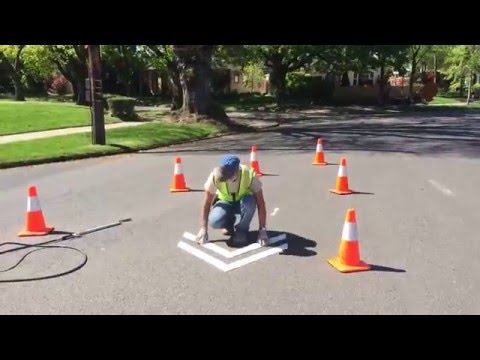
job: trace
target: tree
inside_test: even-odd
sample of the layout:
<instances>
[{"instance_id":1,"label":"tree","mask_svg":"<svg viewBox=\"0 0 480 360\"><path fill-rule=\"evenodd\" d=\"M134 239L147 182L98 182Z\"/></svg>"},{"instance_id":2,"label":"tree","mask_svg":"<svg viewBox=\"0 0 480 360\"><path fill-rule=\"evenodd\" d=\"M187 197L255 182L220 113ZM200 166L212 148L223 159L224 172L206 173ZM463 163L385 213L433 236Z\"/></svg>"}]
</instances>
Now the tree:
<instances>
[{"instance_id":1,"label":"tree","mask_svg":"<svg viewBox=\"0 0 480 360\"><path fill-rule=\"evenodd\" d=\"M277 104L282 104L285 100L287 89L287 84L286 77L288 73L295 71L311 63L314 57L325 48L325 46L311 45L245 45L245 60L251 62L262 61L269 74L269 79L272 91L276 97Z\"/></svg>"},{"instance_id":2,"label":"tree","mask_svg":"<svg viewBox=\"0 0 480 360\"><path fill-rule=\"evenodd\" d=\"M260 64L256 63L250 63L243 67L244 79L244 86L251 89L252 93L255 89L255 85L263 81L264 81L265 77L264 73L263 68Z\"/></svg>"},{"instance_id":3,"label":"tree","mask_svg":"<svg viewBox=\"0 0 480 360\"><path fill-rule=\"evenodd\" d=\"M24 88L22 82L22 70L23 66L22 57L22 53L26 46L27 45L0 45L0 65L4 66L8 73L14 84L15 94L15 101L25 101Z\"/></svg>"},{"instance_id":4,"label":"tree","mask_svg":"<svg viewBox=\"0 0 480 360\"><path fill-rule=\"evenodd\" d=\"M364 60L371 68L380 69L380 73L378 82L379 88L379 97L378 101L381 106L386 102L388 95L385 91L385 87L388 82L386 71L390 68L396 70L404 71L404 66L408 60L407 52L409 45L373 45L367 47L368 51L368 55L366 60Z\"/></svg>"},{"instance_id":5,"label":"tree","mask_svg":"<svg viewBox=\"0 0 480 360\"><path fill-rule=\"evenodd\" d=\"M467 79L467 105L469 104L471 95L472 81L473 76L480 71L480 45L459 45L457 46L450 46L445 60L444 71L448 79L452 80L451 87L454 89L458 87L463 88L464 79Z\"/></svg>"},{"instance_id":6,"label":"tree","mask_svg":"<svg viewBox=\"0 0 480 360\"><path fill-rule=\"evenodd\" d=\"M27 45L23 52L23 74L25 77L29 77L38 81L43 81L48 78L54 74L58 74L58 70L56 66L50 61L49 56L48 49L46 45Z\"/></svg>"},{"instance_id":7,"label":"tree","mask_svg":"<svg viewBox=\"0 0 480 360\"><path fill-rule=\"evenodd\" d=\"M173 45L142 45L142 48L147 57L148 64L163 72L164 76L162 78L162 85L167 82L171 97L172 95L171 110L173 111L181 109L183 104L183 98L182 87L180 81L180 73L176 63L175 64Z\"/></svg>"},{"instance_id":8,"label":"tree","mask_svg":"<svg viewBox=\"0 0 480 360\"><path fill-rule=\"evenodd\" d=\"M132 92L132 86L135 76L142 70L146 68L146 58L143 56L144 52L140 49L138 45L102 45L103 61L112 65L116 70L118 76L118 80L122 83L125 89L125 96L131 96Z\"/></svg>"},{"instance_id":9,"label":"tree","mask_svg":"<svg viewBox=\"0 0 480 360\"><path fill-rule=\"evenodd\" d=\"M409 98L412 103L413 101L413 87L415 80L418 66L421 61L425 59L427 55L432 51L433 45L409 45L407 49L407 55L410 62L411 72L409 82Z\"/></svg>"},{"instance_id":10,"label":"tree","mask_svg":"<svg viewBox=\"0 0 480 360\"><path fill-rule=\"evenodd\" d=\"M235 123L228 117L221 105L215 102L212 98L211 90L212 64L213 56L216 49L216 45L173 45L173 58L175 66L178 71L182 94L182 107L173 115L179 119L193 115L198 119L210 119L225 125L231 129L242 130L252 130L252 128Z\"/></svg>"},{"instance_id":11,"label":"tree","mask_svg":"<svg viewBox=\"0 0 480 360\"><path fill-rule=\"evenodd\" d=\"M78 105L87 105L85 82L88 76L88 68L87 64L88 60L87 51L84 45L45 45L47 58L55 65L60 73L72 84L74 96Z\"/></svg>"}]
</instances>

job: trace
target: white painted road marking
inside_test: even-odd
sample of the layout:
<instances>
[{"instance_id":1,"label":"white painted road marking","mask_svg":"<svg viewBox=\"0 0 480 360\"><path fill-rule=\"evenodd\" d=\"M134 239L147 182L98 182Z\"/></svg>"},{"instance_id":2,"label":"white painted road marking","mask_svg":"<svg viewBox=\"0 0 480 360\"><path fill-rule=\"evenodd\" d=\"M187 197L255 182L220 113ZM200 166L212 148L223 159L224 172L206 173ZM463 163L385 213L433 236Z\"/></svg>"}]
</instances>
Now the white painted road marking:
<instances>
[{"instance_id":1,"label":"white painted road marking","mask_svg":"<svg viewBox=\"0 0 480 360\"><path fill-rule=\"evenodd\" d=\"M454 196L454 193L450 190L434 180L430 179L429 182L432 186L433 186L438 190L448 196Z\"/></svg>"},{"instance_id":2,"label":"white painted road marking","mask_svg":"<svg viewBox=\"0 0 480 360\"><path fill-rule=\"evenodd\" d=\"M276 214L279 210L279 208L274 208L273 212L269 215L273 216L277 215Z\"/></svg>"},{"instance_id":3,"label":"white painted road marking","mask_svg":"<svg viewBox=\"0 0 480 360\"><path fill-rule=\"evenodd\" d=\"M288 249L288 244L286 243L281 245L277 247L270 248L266 250L243 259L238 260L232 263L228 264L186 243L181 240L178 244L178 247L203 260L207 262L223 272L227 272L241 267L251 263L275 254L280 253L286 249Z\"/></svg>"},{"instance_id":4,"label":"white painted road marking","mask_svg":"<svg viewBox=\"0 0 480 360\"><path fill-rule=\"evenodd\" d=\"M230 271L275 254L280 253L286 249L288 249L288 243L285 243L278 246L272 247L243 259L238 260L228 264L202 251L197 247L188 244L182 241L180 241L177 246L182 249L214 266L218 269L224 272ZM214 251L226 257L231 258L262 247L258 244L252 244L246 247L231 252L211 243L203 244L202 247L209 248ZM283 234L269 239L269 245L271 245L286 239L286 234ZM195 241L195 237L192 233L185 232L183 237L191 241ZM215 245L214 247L208 245ZM216 248L222 249L220 251ZM251 245L257 245L254 247Z\"/></svg>"},{"instance_id":5,"label":"white painted road marking","mask_svg":"<svg viewBox=\"0 0 480 360\"><path fill-rule=\"evenodd\" d=\"M266 257L272 255L279 253L288 248L288 243L285 243L281 245L276 247L270 248L266 250L250 256L246 258L238 260L234 262L227 265L227 271L229 271L240 267L261 259Z\"/></svg>"},{"instance_id":6,"label":"white painted road marking","mask_svg":"<svg viewBox=\"0 0 480 360\"><path fill-rule=\"evenodd\" d=\"M239 249L233 251L229 251L213 243L205 243L207 244L202 244L202 246L224 257L229 259L258 249L262 247L259 243L253 243L249 245ZM268 245L272 245L278 242L286 239L286 234L282 234L277 236L269 238ZM195 242L195 235L188 232L184 232L183 237L188 240Z\"/></svg>"},{"instance_id":7,"label":"white painted road marking","mask_svg":"<svg viewBox=\"0 0 480 360\"><path fill-rule=\"evenodd\" d=\"M225 272L227 271L227 265L223 261L219 260L212 256L192 246L181 241L178 243L178 247L203 260L214 266L218 269Z\"/></svg>"}]
</instances>

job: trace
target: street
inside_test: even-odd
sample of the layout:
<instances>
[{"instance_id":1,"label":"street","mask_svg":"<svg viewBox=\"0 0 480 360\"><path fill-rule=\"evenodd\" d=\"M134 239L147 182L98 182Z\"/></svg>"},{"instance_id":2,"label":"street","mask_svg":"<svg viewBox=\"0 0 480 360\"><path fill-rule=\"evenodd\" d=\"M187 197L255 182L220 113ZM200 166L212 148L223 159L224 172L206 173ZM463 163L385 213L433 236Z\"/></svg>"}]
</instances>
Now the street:
<instances>
[{"instance_id":1,"label":"street","mask_svg":"<svg viewBox=\"0 0 480 360\"><path fill-rule=\"evenodd\" d=\"M17 241L31 244L61 236L57 234L33 238L17 238L17 233L24 227L28 186L36 185L46 223L59 231L76 232L131 217L131 222L60 243L80 249L88 255L88 263L80 270L62 277L40 281L0 284L0 314L480 314L480 271L478 234L480 187L480 114L472 112L385 114L349 111L345 113L304 115L304 120L291 122L254 134L238 134L134 154L10 169L0 170L0 242ZM285 234L288 249L226 272L178 247L180 240L219 259L219 255L184 238L185 231L194 234L198 231L204 181L224 153L235 153L248 164L251 145L257 145L259 165L266 176L261 177L267 206L267 226L270 236ZM39 276L65 271L83 261L78 253L65 249L45 249L29 256L14 270L0 274L0 279ZM371 271L344 274L335 270L326 260L338 254L346 212L350 208L356 209L361 259L374 267ZM346 157L350 188L359 193L341 196L328 192L334 187L341 157ZM186 183L195 191L183 193L169 193L176 156L181 156ZM15 264L28 250L0 254L0 271ZM322 138L327 166L312 166L317 138ZM211 240L224 240L219 231L209 230ZM256 231L258 222L256 213L250 230ZM228 248L222 241L215 241L216 246ZM223 258L225 265L234 260Z\"/></svg>"}]
</instances>

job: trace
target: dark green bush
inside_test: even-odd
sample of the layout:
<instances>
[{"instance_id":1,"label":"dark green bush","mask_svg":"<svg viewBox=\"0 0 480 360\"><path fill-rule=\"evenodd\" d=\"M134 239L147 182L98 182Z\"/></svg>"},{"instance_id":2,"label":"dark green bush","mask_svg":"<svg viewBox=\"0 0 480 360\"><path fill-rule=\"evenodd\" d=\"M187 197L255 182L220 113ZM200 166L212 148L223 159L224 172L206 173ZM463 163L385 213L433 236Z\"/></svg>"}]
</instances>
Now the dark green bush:
<instances>
[{"instance_id":1,"label":"dark green bush","mask_svg":"<svg viewBox=\"0 0 480 360\"><path fill-rule=\"evenodd\" d=\"M108 100L112 98L114 98L121 97L121 96L113 94L104 93L102 97L104 105L104 108L105 110L109 110Z\"/></svg>"},{"instance_id":2,"label":"dark green bush","mask_svg":"<svg viewBox=\"0 0 480 360\"><path fill-rule=\"evenodd\" d=\"M290 98L296 100L301 100L310 101L315 103L328 102L332 100L334 89L334 82L326 80L318 76L307 76L300 74L292 74L288 82L288 93Z\"/></svg>"},{"instance_id":3,"label":"dark green bush","mask_svg":"<svg viewBox=\"0 0 480 360\"><path fill-rule=\"evenodd\" d=\"M119 96L114 96L116 97L111 97L107 98L107 102L109 111L112 116L117 117L123 120L135 120L135 110L134 110L136 103L136 99L132 98Z\"/></svg>"}]
</instances>

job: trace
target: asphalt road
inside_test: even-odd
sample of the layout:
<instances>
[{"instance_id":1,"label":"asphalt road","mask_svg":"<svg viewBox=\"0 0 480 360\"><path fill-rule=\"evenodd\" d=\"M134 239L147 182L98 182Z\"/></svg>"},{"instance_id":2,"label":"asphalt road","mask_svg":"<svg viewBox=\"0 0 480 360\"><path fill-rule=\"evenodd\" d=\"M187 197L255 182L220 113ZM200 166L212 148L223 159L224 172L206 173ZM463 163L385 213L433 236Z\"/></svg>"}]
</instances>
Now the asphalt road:
<instances>
[{"instance_id":1,"label":"asphalt road","mask_svg":"<svg viewBox=\"0 0 480 360\"><path fill-rule=\"evenodd\" d=\"M428 115L375 114L363 111L345 113L304 115L303 121L285 124L262 133L230 136L136 154L4 170L0 171L0 241L40 242L56 236L18 239L15 234L24 226L28 185L36 185L46 221L60 231L79 231L131 217L132 222L65 242L86 252L89 258L87 265L75 273L50 280L0 285L0 314L480 314L480 272L478 230L480 189L480 115L471 112ZM268 209L267 225L272 235L287 233L288 250L283 254L275 254L225 273L176 246L185 231L195 233L198 229L199 212L203 193L199 191L173 194L169 192L175 156L181 155L187 183L195 190L201 190L208 174L224 152L235 152L248 162L250 145L257 145L260 166L269 176L262 177ZM347 208L354 208L357 213L361 259L375 266L372 271L347 274L338 273L325 260L337 254ZM32 254L14 270L0 274L1 279L46 275L65 271L82 261L80 254L69 250L48 249ZM341 197L328 192L335 184L339 159L346 156L350 187L360 193ZM325 158L334 165L319 168L311 165L318 136L324 138ZM13 265L26 251L0 254L0 270ZM212 230L211 239L222 240L221 234ZM251 230L258 226L256 217Z\"/></svg>"}]
</instances>

